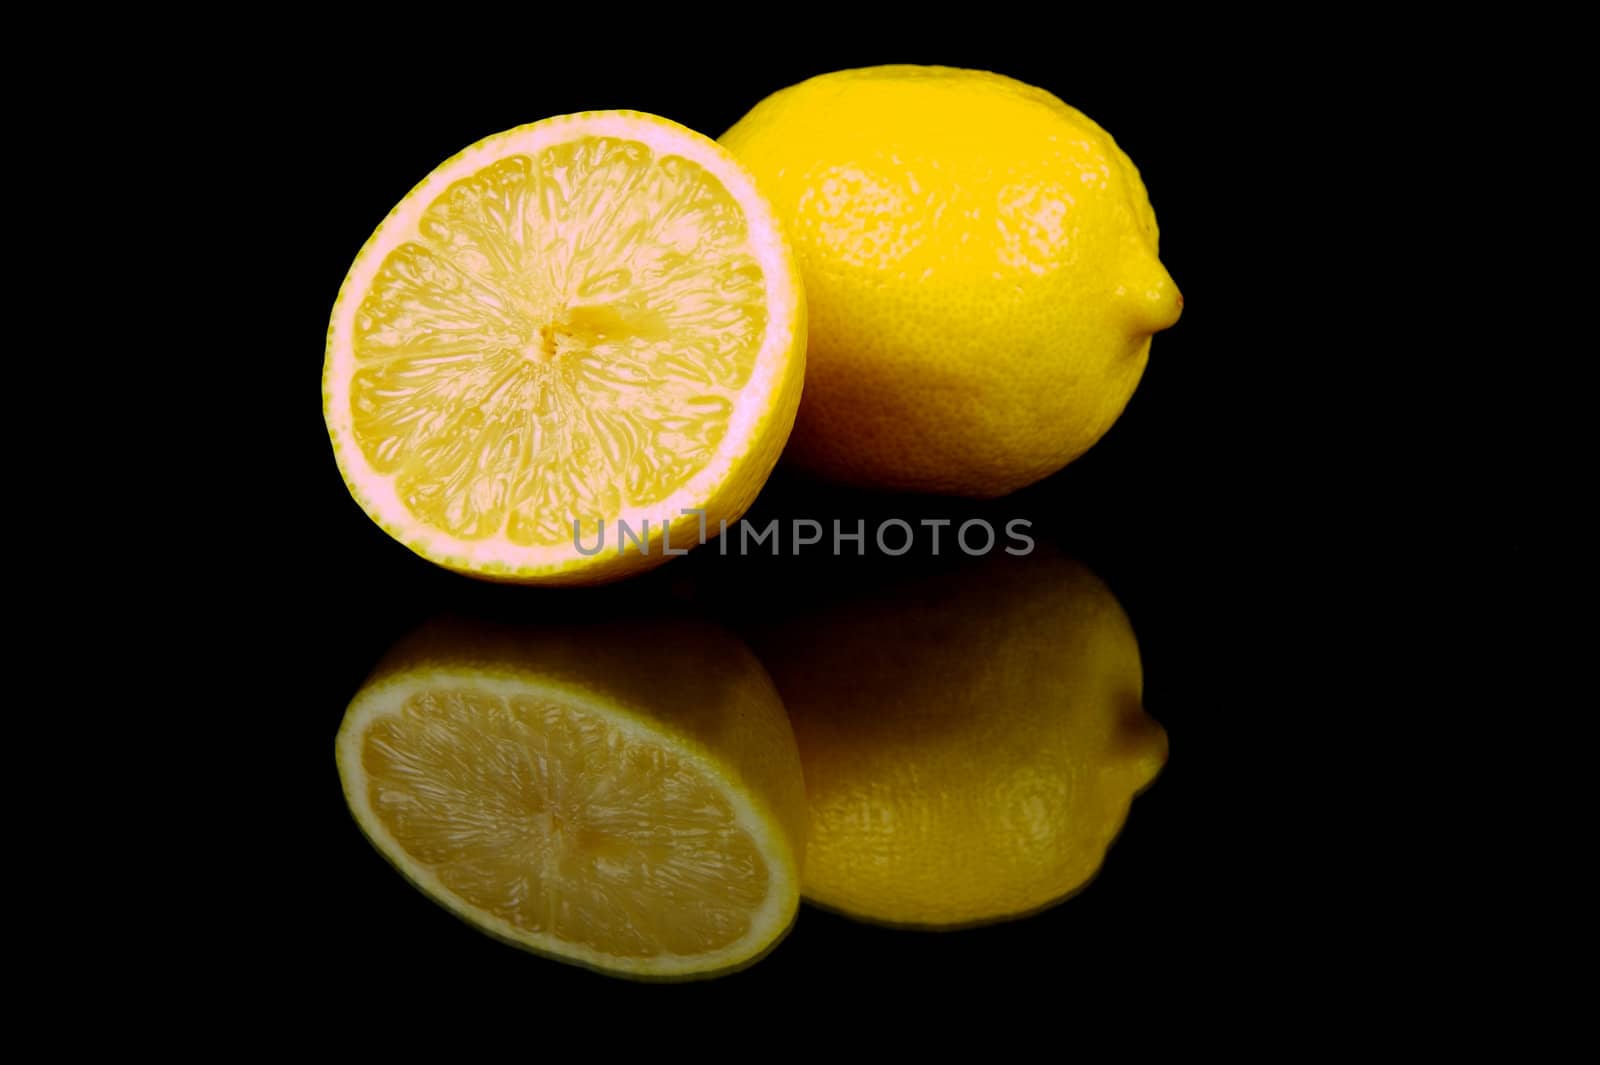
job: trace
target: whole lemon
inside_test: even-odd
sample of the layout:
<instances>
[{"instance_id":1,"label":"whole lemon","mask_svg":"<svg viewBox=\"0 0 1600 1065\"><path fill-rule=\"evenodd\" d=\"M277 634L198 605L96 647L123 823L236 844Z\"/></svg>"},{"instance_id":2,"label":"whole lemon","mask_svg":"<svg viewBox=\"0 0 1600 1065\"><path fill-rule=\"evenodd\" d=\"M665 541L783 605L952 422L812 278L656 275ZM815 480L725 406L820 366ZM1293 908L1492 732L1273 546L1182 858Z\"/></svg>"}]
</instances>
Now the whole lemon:
<instances>
[{"instance_id":1,"label":"whole lemon","mask_svg":"<svg viewBox=\"0 0 1600 1065\"><path fill-rule=\"evenodd\" d=\"M886 66L824 74L770 95L720 138L755 175L790 232L806 286L810 318L807 378L788 456L797 466L827 479L854 485L988 498L1003 495L1049 475L1087 451L1118 418L1143 374L1153 334L1177 321L1183 299L1157 257L1157 224L1138 170L1104 129L1048 92L994 73L938 67Z\"/></svg>"}]
</instances>

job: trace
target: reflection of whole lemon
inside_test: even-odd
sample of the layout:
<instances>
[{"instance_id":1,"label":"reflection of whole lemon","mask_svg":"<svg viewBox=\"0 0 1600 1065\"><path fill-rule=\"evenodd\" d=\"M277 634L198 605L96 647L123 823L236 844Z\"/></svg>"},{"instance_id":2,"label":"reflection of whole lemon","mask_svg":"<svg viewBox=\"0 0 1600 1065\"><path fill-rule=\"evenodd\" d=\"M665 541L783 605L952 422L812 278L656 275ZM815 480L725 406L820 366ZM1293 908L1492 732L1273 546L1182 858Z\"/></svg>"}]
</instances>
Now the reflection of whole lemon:
<instances>
[{"instance_id":1,"label":"reflection of whole lemon","mask_svg":"<svg viewBox=\"0 0 1600 1065\"><path fill-rule=\"evenodd\" d=\"M882 599L844 603L766 634L758 648L790 713L800 751L811 814L803 888L810 901L868 920L915 926L963 925L1022 915L1061 899L1090 880L1127 815L1131 799L1166 762L1166 734L1141 708L1142 677L1137 645L1127 619L1106 587L1076 562L1039 553L1026 558L992 557L958 572L923 580Z\"/></svg>"},{"instance_id":2,"label":"reflection of whole lemon","mask_svg":"<svg viewBox=\"0 0 1600 1065\"><path fill-rule=\"evenodd\" d=\"M1119 416L1143 374L1152 334L1176 322L1182 299L1157 257L1157 225L1142 182L1132 162L1097 124L1047 92L995 74L936 67L890 66L838 72L808 80L764 99L720 139L757 177L789 229L801 266L810 312L807 378L788 457L816 474L863 486L989 497L1005 494L1054 472L1090 448Z\"/></svg>"}]
</instances>

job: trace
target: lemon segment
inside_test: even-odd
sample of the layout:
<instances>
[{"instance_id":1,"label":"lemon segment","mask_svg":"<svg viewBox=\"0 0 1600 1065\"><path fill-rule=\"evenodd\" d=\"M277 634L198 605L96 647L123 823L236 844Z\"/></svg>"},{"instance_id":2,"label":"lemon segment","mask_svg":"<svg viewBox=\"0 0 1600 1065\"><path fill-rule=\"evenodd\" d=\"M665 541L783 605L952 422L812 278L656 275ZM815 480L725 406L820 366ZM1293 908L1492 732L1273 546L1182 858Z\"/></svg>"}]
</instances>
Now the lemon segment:
<instances>
[{"instance_id":1,"label":"lemon segment","mask_svg":"<svg viewBox=\"0 0 1600 1065\"><path fill-rule=\"evenodd\" d=\"M355 499L389 533L433 562L480 576L558 582L606 579L647 567L743 512L760 488L788 437L803 377L804 303L794 263L780 229L746 172L712 141L665 120L627 111L554 118L487 138L443 164L399 204L355 259L331 318L324 374L324 411L339 466ZM643 536L644 550L584 552L600 525L620 523Z\"/></svg>"}]
</instances>

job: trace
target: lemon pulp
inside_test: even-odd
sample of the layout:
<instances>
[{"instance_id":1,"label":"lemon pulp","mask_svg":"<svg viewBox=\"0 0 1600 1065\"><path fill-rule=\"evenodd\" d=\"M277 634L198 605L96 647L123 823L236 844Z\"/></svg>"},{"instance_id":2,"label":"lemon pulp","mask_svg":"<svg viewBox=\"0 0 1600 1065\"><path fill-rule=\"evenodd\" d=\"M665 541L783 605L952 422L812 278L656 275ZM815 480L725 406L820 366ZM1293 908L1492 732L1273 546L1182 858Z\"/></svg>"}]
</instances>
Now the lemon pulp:
<instances>
[{"instance_id":1,"label":"lemon pulp","mask_svg":"<svg viewBox=\"0 0 1600 1065\"><path fill-rule=\"evenodd\" d=\"M659 501L705 465L726 431L734 397L749 378L764 327L761 269L742 247L746 234L742 213L720 184L687 159L655 156L639 142L593 137L554 146L534 156L511 155L452 185L425 213L420 236L391 251L357 318L352 402L357 439L372 468L395 478L404 504L418 519L467 539L502 531L515 544L570 542L569 513L589 518ZM567 458L561 465L542 460L552 452Z\"/></svg>"}]
</instances>

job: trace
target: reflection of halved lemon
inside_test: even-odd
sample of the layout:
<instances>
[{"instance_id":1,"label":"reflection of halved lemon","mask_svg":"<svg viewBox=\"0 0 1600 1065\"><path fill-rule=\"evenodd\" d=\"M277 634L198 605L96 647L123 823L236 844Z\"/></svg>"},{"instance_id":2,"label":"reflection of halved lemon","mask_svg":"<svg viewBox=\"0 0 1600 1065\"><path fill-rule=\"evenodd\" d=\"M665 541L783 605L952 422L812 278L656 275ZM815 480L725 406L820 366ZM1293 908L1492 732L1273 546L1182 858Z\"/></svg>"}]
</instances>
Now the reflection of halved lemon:
<instances>
[{"instance_id":1,"label":"reflection of halved lemon","mask_svg":"<svg viewBox=\"0 0 1600 1065\"><path fill-rule=\"evenodd\" d=\"M711 140L664 119L632 112L596 112L549 119L484 139L444 163L402 200L359 253L346 278L330 322L324 372L324 412L341 472L358 504L387 532L430 561L476 576L538 582L584 582L614 577L652 565L744 513L769 474L791 429L804 372L804 301L792 256L769 207L741 166ZM600 522L613 538L594 553ZM619 521L645 546L621 539Z\"/></svg>"},{"instance_id":2,"label":"reflection of halved lemon","mask_svg":"<svg viewBox=\"0 0 1600 1065\"><path fill-rule=\"evenodd\" d=\"M807 900L865 919L900 925L946 928L1024 915L1064 898L1092 878L1128 814L1131 798L1154 778L1167 759L1167 736L1142 709L1139 649L1127 619L1107 588L1081 565L1041 549L1030 557L992 556L950 572L870 593L854 588L838 603L768 631L758 648L776 681L797 735L808 792L810 823L804 889Z\"/></svg>"},{"instance_id":3,"label":"reflection of halved lemon","mask_svg":"<svg viewBox=\"0 0 1600 1065\"><path fill-rule=\"evenodd\" d=\"M349 806L372 843L417 887L468 922L520 947L618 974L646 977L680 977L724 971L752 961L781 937L797 912L805 796L794 739L769 677L744 646L722 631L677 623L670 628L633 631L618 625L518 631L449 624L425 630L393 650L349 706L337 743L337 759Z\"/></svg>"}]
</instances>

